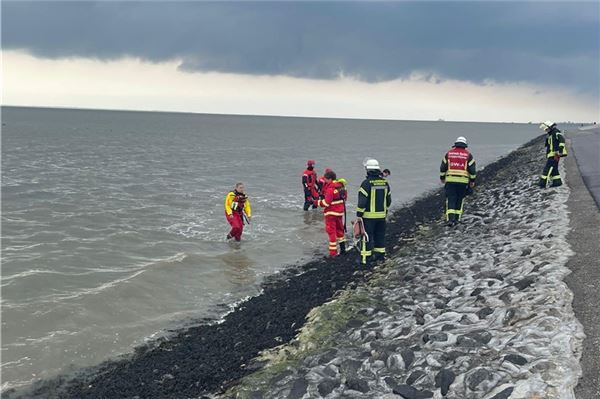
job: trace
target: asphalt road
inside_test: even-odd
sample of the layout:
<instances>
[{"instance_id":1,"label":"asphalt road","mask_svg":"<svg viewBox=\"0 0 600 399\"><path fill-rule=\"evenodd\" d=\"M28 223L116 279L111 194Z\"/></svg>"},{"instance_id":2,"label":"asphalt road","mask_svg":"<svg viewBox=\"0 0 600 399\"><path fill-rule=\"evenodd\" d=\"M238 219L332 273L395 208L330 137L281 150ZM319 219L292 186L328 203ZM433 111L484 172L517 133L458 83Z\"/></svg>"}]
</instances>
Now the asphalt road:
<instances>
[{"instance_id":1,"label":"asphalt road","mask_svg":"<svg viewBox=\"0 0 600 399\"><path fill-rule=\"evenodd\" d=\"M573 306L576 316L583 326L586 337L583 343L581 363L583 373L575 392L577 399L600 399L600 306L600 257L600 211L598 207L600 196L600 132L592 134L579 134L568 141L570 154L565 160L567 172L566 180L571 190L568 205L570 212L570 231L567 238L571 247L575 253L567 265L573 272L564 280L574 293ZM590 194L595 193L595 202Z\"/></svg>"}]
</instances>

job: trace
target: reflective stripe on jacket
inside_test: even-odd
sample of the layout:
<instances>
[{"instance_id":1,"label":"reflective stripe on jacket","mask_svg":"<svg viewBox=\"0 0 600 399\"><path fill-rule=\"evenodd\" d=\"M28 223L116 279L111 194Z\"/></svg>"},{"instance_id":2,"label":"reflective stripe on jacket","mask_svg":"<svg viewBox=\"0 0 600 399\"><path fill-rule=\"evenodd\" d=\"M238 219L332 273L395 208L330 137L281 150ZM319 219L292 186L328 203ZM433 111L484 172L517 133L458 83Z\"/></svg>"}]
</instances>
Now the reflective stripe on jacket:
<instances>
[{"instance_id":1,"label":"reflective stripe on jacket","mask_svg":"<svg viewBox=\"0 0 600 399\"><path fill-rule=\"evenodd\" d=\"M357 216L369 219L384 219L387 215L387 211L391 204L391 198L390 187L387 181L380 176L378 172L370 172L361 185L358 195Z\"/></svg>"},{"instance_id":2,"label":"reflective stripe on jacket","mask_svg":"<svg viewBox=\"0 0 600 399\"><path fill-rule=\"evenodd\" d=\"M462 183L467 184L476 179L476 166L475 161L471 153L465 148L455 146L445 154L440 167L440 178L446 182Z\"/></svg>"},{"instance_id":3,"label":"reflective stripe on jacket","mask_svg":"<svg viewBox=\"0 0 600 399\"><path fill-rule=\"evenodd\" d=\"M553 128L551 132L547 135L546 144L545 142L547 153L547 158L552 158L558 152L561 157L567 156L567 150L564 137L560 130Z\"/></svg>"},{"instance_id":4,"label":"reflective stripe on jacket","mask_svg":"<svg viewBox=\"0 0 600 399\"><path fill-rule=\"evenodd\" d=\"M324 208L324 215L340 216L344 216L345 204L345 185L337 180L325 185L324 197L318 201L318 205Z\"/></svg>"}]
</instances>

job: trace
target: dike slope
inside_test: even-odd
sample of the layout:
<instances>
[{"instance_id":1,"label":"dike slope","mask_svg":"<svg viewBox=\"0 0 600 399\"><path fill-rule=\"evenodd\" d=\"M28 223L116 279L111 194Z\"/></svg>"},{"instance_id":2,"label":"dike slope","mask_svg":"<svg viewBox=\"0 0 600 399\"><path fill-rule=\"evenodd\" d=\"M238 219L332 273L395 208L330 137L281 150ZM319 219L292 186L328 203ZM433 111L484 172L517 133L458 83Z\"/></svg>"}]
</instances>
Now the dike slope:
<instances>
[{"instance_id":1,"label":"dike slope","mask_svg":"<svg viewBox=\"0 0 600 399\"><path fill-rule=\"evenodd\" d=\"M318 259L301 266L293 267L265 281L261 294L240 304L221 320L174 332L169 338L139 348L131 355L104 363L95 368L41 382L26 391L5 393L6 397L39 398L135 398L139 399L152 398L193 398L224 390L262 367L263 362L254 360L260 353L291 341L305 324L310 310L344 294L344 290L363 285L373 272L362 268L356 264L356 254L349 253L334 260ZM500 203L517 207L517 198L510 198L513 193L532 189L525 180L533 175L529 169L535 169L536 177L544 156L538 154L543 145L541 136L488 166L477 175L482 194L494 188L496 197L489 205ZM390 256L395 256L413 245L414 239L424 225L439 221L443 204L442 189L433 192L396 211L391 217L387 232ZM422 274L428 275L426 268L417 267L402 278L418 280ZM475 214L480 193L469 199L476 207L467 207L467 212ZM502 218L507 215L495 213L491 217L480 216L479 223L486 224L487 219ZM516 166L527 168L525 178L513 172ZM542 244L549 233L544 233L538 240ZM498 186L514 187L504 193ZM469 257L466 253L457 252L452 256ZM505 234L504 239L510 241L511 237ZM404 274L406 270L398 269L398 273ZM491 238L489 232L483 239ZM503 251L501 244L496 250ZM530 206L539 206L529 201ZM546 227L538 226L545 232Z\"/></svg>"}]
</instances>

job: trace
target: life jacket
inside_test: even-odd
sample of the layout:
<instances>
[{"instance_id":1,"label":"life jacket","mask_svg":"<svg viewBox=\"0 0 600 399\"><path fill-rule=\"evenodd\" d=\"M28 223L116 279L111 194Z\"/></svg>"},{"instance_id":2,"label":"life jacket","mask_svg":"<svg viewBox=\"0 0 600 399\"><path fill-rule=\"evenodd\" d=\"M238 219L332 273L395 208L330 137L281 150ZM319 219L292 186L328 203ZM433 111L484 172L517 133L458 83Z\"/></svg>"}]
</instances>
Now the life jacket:
<instances>
[{"instance_id":1,"label":"life jacket","mask_svg":"<svg viewBox=\"0 0 600 399\"><path fill-rule=\"evenodd\" d=\"M447 154L448 167L445 180L448 182L469 183L469 174L467 169L469 161L470 153L468 149L460 147L453 147Z\"/></svg>"},{"instance_id":2,"label":"life jacket","mask_svg":"<svg viewBox=\"0 0 600 399\"><path fill-rule=\"evenodd\" d=\"M239 193L235 191L231 193L235 196L234 197L233 200L231 204L231 209L236 212L241 213L244 211L245 204L247 200L248 197L244 194Z\"/></svg>"},{"instance_id":3,"label":"life jacket","mask_svg":"<svg viewBox=\"0 0 600 399\"><path fill-rule=\"evenodd\" d=\"M324 196L324 198L318 201L318 205L324 208L324 215L343 216L345 209L345 202L347 198L347 193L345 185L341 182L336 180L331 183L326 185Z\"/></svg>"},{"instance_id":4,"label":"life jacket","mask_svg":"<svg viewBox=\"0 0 600 399\"><path fill-rule=\"evenodd\" d=\"M305 170L302 176L306 178L306 184L309 189L314 189L316 185L317 179L317 175L315 171L313 170L305 169Z\"/></svg>"}]
</instances>

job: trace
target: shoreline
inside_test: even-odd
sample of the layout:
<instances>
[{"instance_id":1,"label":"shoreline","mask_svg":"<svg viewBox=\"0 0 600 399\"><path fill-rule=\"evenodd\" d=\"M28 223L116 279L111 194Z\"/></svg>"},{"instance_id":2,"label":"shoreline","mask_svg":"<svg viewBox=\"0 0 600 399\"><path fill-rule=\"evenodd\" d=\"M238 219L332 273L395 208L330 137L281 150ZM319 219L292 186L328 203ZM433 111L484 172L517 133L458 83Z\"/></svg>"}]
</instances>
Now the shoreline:
<instances>
[{"instance_id":1,"label":"shoreline","mask_svg":"<svg viewBox=\"0 0 600 399\"><path fill-rule=\"evenodd\" d=\"M179 331L173 336L159 342L137 348L133 354L122 358L108 361L94 368L82 370L73 376L62 376L35 384L30 392L5 392L10 397L45 398L92 398L115 397L164 398L185 398L223 391L241 378L260 368L263 364L253 361L261 352L291 341L306 322L306 316L314 308L333 299L340 290L355 286L369 278L371 271L358 267L356 254L350 254L334 260L317 259L301 266L290 268L265 280L262 293L240 304L218 323L198 326ZM440 219L443 201L442 189L437 189L394 212L388 225L387 239L389 255L393 256L402 250L404 243L410 243L421 225ZM478 175L479 186L493 180L497 174L519 158L519 150L532 145L542 145L541 135L484 168Z\"/></svg>"}]
</instances>

